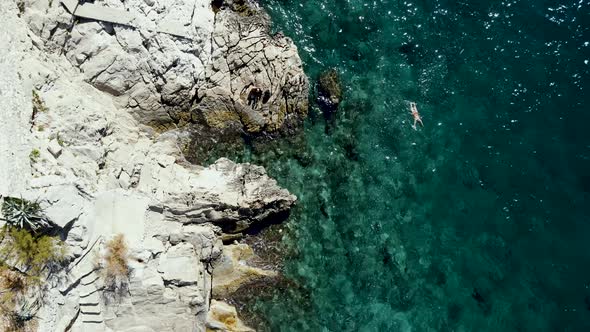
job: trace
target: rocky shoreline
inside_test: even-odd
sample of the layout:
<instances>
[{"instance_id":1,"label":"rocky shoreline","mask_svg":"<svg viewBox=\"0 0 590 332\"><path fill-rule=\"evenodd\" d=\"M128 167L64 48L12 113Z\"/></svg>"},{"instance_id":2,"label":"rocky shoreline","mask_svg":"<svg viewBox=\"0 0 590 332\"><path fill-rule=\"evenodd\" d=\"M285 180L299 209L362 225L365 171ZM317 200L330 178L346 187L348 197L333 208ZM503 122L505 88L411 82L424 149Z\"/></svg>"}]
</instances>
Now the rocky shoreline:
<instances>
[{"instance_id":1,"label":"rocky shoreline","mask_svg":"<svg viewBox=\"0 0 590 332\"><path fill-rule=\"evenodd\" d=\"M297 198L277 185L262 167L221 158L206 167L196 165L216 151L224 151L224 143L240 148L244 139L286 136L295 131L307 114L308 84L295 46L287 36L269 34L269 18L256 4L238 0L228 1L178 0L174 2L152 0L94 1L91 20L84 2L54 0L47 2L13 0L0 3L2 21L0 58L3 74L0 80L0 102L5 116L0 128L0 196L39 201L47 218L58 227L66 249L65 264L60 273L47 278L43 304L34 317L37 331L246 331L251 329L240 321L234 308L214 298L227 298L243 284L277 276L277 270L249 263L255 255L247 244L233 241L243 232L286 217ZM127 293L116 301L105 301L103 294L107 288L95 258L105 253L113 236L122 235L129 249Z\"/></svg>"}]
</instances>

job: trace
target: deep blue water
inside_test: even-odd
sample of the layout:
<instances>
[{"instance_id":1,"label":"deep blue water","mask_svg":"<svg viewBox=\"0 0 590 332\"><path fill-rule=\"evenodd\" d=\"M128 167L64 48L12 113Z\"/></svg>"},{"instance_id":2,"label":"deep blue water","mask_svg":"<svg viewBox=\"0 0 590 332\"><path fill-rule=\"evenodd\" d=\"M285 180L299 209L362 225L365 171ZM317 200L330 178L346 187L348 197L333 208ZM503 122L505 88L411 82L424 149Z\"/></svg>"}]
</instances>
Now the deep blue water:
<instances>
[{"instance_id":1,"label":"deep blue water","mask_svg":"<svg viewBox=\"0 0 590 332\"><path fill-rule=\"evenodd\" d=\"M264 0L262 4L272 16L275 31L282 31L296 42L310 80L315 80L322 71L334 67L340 72L345 92L334 123L327 124L315 108L306 127L305 158L274 155L258 159L279 182L299 197L299 204L291 215L283 242L295 253L286 260L286 275L301 286L258 301L254 309L267 318L267 329L275 331L590 331L590 137L589 120L590 2L586 0L443 1ZM425 124L415 132L410 126L409 101L416 101Z\"/></svg>"}]
</instances>

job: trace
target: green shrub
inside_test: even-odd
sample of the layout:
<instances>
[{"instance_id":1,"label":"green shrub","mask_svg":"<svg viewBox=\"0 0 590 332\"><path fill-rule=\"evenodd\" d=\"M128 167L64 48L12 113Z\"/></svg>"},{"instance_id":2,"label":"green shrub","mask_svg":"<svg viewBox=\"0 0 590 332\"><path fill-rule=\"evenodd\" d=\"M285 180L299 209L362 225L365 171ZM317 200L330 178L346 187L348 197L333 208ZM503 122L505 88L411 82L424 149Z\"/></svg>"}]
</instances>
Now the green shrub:
<instances>
[{"instance_id":1,"label":"green shrub","mask_svg":"<svg viewBox=\"0 0 590 332\"><path fill-rule=\"evenodd\" d=\"M46 235L31 234L27 229L20 229L8 226L4 226L0 231L0 330L11 331L36 331L35 315L39 308L47 288L42 281L59 267L64 258L64 247L59 239Z\"/></svg>"},{"instance_id":2,"label":"green shrub","mask_svg":"<svg viewBox=\"0 0 590 332\"><path fill-rule=\"evenodd\" d=\"M65 250L60 240L57 238L46 235L39 235L33 234L25 229L19 229L12 227L4 227L0 233L4 240L0 249L0 259L14 266L18 266L20 270L33 277L41 277L42 273L47 270L53 270L60 265L64 258Z\"/></svg>"},{"instance_id":3,"label":"green shrub","mask_svg":"<svg viewBox=\"0 0 590 332\"><path fill-rule=\"evenodd\" d=\"M39 159L40 155L40 151L37 149L35 148L30 152L29 157L31 162L35 162Z\"/></svg>"}]
</instances>

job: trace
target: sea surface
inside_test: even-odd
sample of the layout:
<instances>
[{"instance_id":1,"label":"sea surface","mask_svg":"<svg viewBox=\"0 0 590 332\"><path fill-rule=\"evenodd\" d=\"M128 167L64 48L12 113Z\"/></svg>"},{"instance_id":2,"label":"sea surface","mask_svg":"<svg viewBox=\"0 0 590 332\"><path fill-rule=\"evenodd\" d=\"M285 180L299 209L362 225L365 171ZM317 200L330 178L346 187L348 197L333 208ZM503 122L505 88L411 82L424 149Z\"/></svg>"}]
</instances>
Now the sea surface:
<instances>
[{"instance_id":1,"label":"sea surface","mask_svg":"<svg viewBox=\"0 0 590 332\"><path fill-rule=\"evenodd\" d=\"M307 0L262 0L262 6L271 14L274 32L281 31L295 41L311 82L323 71L334 67L340 73L345 96L334 118L326 121L317 107L312 108L302 144L284 146L277 151L249 157L264 165L280 184L298 196L299 202L289 218L282 242L289 251L284 272L297 285L256 299L253 310L267 319L260 329L278 331L590 331L590 2L586 0L429 0L415 1ZM408 103L416 102L425 125L413 130Z\"/></svg>"}]
</instances>

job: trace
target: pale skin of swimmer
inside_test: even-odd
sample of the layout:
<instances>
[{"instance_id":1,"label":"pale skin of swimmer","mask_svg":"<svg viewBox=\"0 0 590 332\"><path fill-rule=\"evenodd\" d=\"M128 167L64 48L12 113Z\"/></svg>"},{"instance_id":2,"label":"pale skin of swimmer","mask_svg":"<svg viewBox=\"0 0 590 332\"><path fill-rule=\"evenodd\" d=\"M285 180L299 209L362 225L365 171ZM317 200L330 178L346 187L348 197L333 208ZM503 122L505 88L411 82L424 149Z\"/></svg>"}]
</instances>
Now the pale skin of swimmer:
<instances>
[{"instance_id":1,"label":"pale skin of swimmer","mask_svg":"<svg viewBox=\"0 0 590 332\"><path fill-rule=\"evenodd\" d=\"M417 107L415 102L410 102L411 113L413 117L414 121L412 128L415 130L417 130L416 125L418 123L420 123L421 126L424 127L421 117L418 112Z\"/></svg>"}]
</instances>

